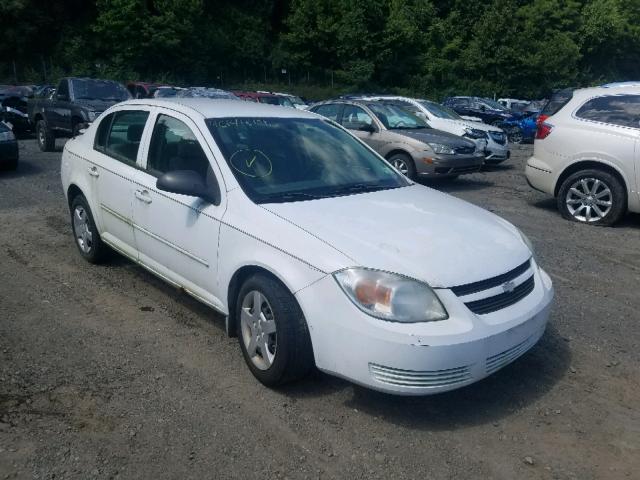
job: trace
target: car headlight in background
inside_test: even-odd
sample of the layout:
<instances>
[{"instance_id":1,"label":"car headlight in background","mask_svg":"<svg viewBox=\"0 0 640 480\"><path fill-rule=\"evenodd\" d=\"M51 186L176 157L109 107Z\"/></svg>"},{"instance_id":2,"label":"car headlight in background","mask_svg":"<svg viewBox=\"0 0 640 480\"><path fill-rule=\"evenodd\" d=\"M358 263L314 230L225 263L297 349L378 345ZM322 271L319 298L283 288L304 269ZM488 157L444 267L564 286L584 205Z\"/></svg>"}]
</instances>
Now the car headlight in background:
<instances>
[{"instance_id":1,"label":"car headlight in background","mask_svg":"<svg viewBox=\"0 0 640 480\"><path fill-rule=\"evenodd\" d=\"M431 287L425 283L396 274L364 268L349 268L338 272L333 275L337 282L353 303L361 310L369 315L384 320L409 323L445 320L449 318L448 313Z\"/></svg>"},{"instance_id":2,"label":"car headlight in background","mask_svg":"<svg viewBox=\"0 0 640 480\"><path fill-rule=\"evenodd\" d=\"M465 136L470 137L468 138L476 139L485 138L485 132L479 129L469 128L465 128Z\"/></svg>"},{"instance_id":3,"label":"car headlight in background","mask_svg":"<svg viewBox=\"0 0 640 480\"><path fill-rule=\"evenodd\" d=\"M433 150L436 154L455 154L455 153L454 149L449 146L443 144L433 143L428 143L428 144Z\"/></svg>"}]
</instances>

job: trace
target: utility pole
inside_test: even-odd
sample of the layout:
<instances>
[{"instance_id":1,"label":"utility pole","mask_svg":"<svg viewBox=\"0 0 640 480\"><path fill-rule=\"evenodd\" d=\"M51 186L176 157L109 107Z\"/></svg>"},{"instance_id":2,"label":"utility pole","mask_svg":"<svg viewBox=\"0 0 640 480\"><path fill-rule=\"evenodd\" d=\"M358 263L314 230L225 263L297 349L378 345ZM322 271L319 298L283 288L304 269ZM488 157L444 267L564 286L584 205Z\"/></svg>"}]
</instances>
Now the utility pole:
<instances>
[{"instance_id":1,"label":"utility pole","mask_svg":"<svg viewBox=\"0 0 640 480\"><path fill-rule=\"evenodd\" d=\"M17 72L15 60L12 60L13 69L14 77L14 84L16 84L18 83Z\"/></svg>"}]
</instances>

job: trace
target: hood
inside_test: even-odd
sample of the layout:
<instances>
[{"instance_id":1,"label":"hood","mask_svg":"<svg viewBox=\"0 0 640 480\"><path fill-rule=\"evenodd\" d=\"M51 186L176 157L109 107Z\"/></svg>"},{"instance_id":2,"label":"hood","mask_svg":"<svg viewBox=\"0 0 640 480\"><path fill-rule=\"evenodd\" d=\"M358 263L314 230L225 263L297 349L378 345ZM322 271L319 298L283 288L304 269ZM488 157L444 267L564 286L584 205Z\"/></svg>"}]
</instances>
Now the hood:
<instances>
[{"instance_id":1,"label":"hood","mask_svg":"<svg viewBox=\"0 0 640 480\"><path fill-rule=\"evenodd\" d=\"M526 261L532 255L515 227L494 214L456 198L421 185L415 184L407 187L348 196L309 201L262 205L262 207L326 242L353 260L352 266L360 266L398 273L424 281L435 287L450 287L483 280L505 273Z\"/></svg>"},{"instance_id":2,"label":"hood","mask_svg":"<svg viewBox=\"0 0 640 480\"><path fill-rule=\"evenodd\" d=\"M426 143L441 143L453 147L475 147L474 143L460 136L440 130L434 129L415 130L411 129L403 130L398 130L394 129L389 132L395 133Z\"/></svg>"},{"instance_id":3,"label":"hood","mask_svg":"<svg viewBox=\"0 0 640 480\"><path fill-rule=\"evenodd\" d=\"M121 101L108 100L110 101L101 100L95 99L97 100L77 100L75 103L91 111L95 111L96 112L101 113L110 107Z\"/></svg>"},{"instance_id":4,"label":"hood","mask_svg":"<svg viewBox=\"0 0 640 480\"><path fill-rule=\"evenodd\" d=\"M492 125L487 124L480 122L476 122L469 120L445 119L440 118L439 121L444 122L455 125L461 128L466 128L485 131L501 131L501 129Z\"/></svg>"}]
</instances>

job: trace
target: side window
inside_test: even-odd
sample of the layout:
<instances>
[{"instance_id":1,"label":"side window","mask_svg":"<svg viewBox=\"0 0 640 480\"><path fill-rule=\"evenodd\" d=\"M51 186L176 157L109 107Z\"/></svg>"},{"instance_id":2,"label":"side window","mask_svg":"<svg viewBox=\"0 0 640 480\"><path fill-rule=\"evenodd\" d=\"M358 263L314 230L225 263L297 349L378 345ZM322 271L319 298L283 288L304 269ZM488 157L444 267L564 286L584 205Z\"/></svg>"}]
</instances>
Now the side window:
<instances>
[{"instance_id":1,"label":"side window","mask_svg":"<svg viewBox=\"0 0 640 480\"><path fill-rule=\"evenodd\" d=\"M337 121L339 106L338 104L325 104L327 105L322 105L314 109L314 113L316 113L332 120Z\"/></svg>"},{"instance_id":2,"label":"side window","mask_svg":"<svg viewBox=\"0 0 640 480\"><path fill-rule=\"evenodd\" d=\"M69 98L69 92L68 81L66 80L61 80L59 84L57 89L56 94L59 97L64 97Z\"/></svg>"},{"instance_id":3,"label":"side window","mask_svg":"<svg viewBox=\"0 0 640 480\"><path fill-rule=\"evenodd\" d=\"M189 127L181 121L166 115L159 114L152 135L147 162L147 169L149 173L157 177L167 172L179 170L189 170L197 172L205 181L212 173L209 162L200 144Z\"/></svg>"},{"instance_id":4,"label":"side window","mask_svg":"<svg viewBox=\"0 0 640 480\"><path fill-rule=\"evenodd\" d=\"M640 95L613 95L591 99L578 109L575 115L579 118L627 127L640 128Z\"/></svg>"},{"instance_id":5,"label":"side window","mask_svg":"<svg viewBox=\"0 0 640 480\"><path fill-rule=\"evenodd\" d=\"M118 160L128 164L135 165L141 138L145 124L149 115L147 111L125 110L116 112L115 113L105 142L104 153ZM99 126L102 127L104 119Z\"/></svg>"},{"instance_id":6,"label":"side window","mask_svg":"<svg viewBox=\"0 0 640 480\"><path fill-rule=\"evenodd\" d=\"M94 149L104 153L107 139L111 124L113 120L115 113L111 113L100 120L96 133L94 144Z\"/></svg>"},{"instance_id":7,"label":"side window","mask_svg":"<svg viewBox=\"0 0 640 480\"><path fill-rule=\"evenodd\" d=\"M342 119L342 124L345 128L350 129L357 130L361 128L365 125L373 125L373 119L361 108L356 106L350 105L345 105L343 112Z\"/></svg>"},{"instance_id":8,"label":"side window","mask_svg":"<svg viewBox=\"0 0 640 480\"><path fill-rule=\"evenodd\" d=\"M469 99L467 98L456 98L454 101L454 106L464 108L469 107L470 103Z\"/></svg>"}]
</instances>

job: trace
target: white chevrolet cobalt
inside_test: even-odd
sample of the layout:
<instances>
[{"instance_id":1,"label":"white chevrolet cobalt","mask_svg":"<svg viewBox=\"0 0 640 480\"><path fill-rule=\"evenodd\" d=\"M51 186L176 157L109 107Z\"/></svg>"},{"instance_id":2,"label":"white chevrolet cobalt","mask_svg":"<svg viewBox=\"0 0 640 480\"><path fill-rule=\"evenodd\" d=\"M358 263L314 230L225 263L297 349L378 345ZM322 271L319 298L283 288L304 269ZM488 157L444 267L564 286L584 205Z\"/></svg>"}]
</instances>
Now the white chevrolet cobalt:
<instances>
[{"instance_id":1,"label":"white chevrolet cobalt","mask_svg":"<svg viewBox=\"0 0 640 480\"><path fill-rule=\"evenodd\" d=\"M551 280L538 265L528 239L513 225L482 209L408 180L375 152L334 122L301 110L245 102L189 98L125 101L105 111L83 134L67 142L62 157L62 182L70 209L74 238L81 255L90 262L99 262L113 248L171 284L182 289L226 316L227 332L237 336L248 367L258 380L269 387L300 378L315 367L373 389L400 394L428 394L461 387L487 376L517 358L535 344L544 332L553 295Z\"/></svg>"}]
</instances>

